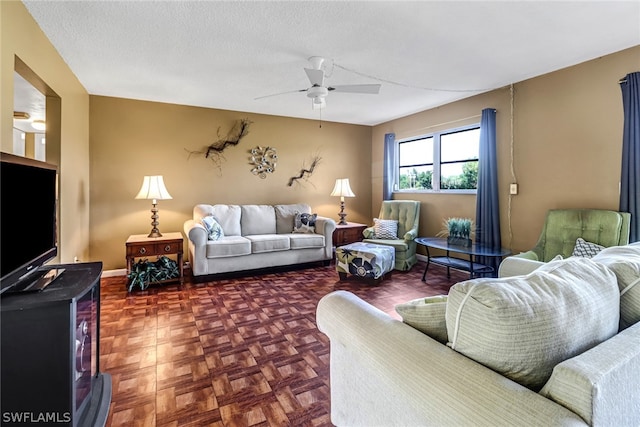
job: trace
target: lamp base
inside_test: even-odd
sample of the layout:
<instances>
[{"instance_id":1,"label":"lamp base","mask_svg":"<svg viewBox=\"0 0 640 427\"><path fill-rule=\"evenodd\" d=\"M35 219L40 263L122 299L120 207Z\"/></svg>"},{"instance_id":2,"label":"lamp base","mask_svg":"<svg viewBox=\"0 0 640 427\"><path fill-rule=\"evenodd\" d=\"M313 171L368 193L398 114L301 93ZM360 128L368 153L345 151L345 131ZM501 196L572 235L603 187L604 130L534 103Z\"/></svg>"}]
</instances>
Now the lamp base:
<instances>
[{"instance_id":1,"label":"lamp base","mask_svg":"<svg viewBox=\"0 0 640 427\"><path fill-rule=\"evenodd\" d=\"M347 225L348 223L345 219L345 218L347 214L345 213L340 213L338 214L340 218L340 219L338 223L340 225Z\"/></svg>"},{"instance_id":2,"label":"lamp base","mask_svg":"<svg viewBox=\"0 0 640 427\"><path fill-rule=\"evenodd\" d=\"M162 237L162 235L157 228L153 228L149 234L148 237L154 238L161 237Z\"/></svg>"},{"instance_id":3,"label":"lamp base","mask_svg":"<svg viewBox=\"0 0 640 427\"><path fill-rule=\"evenodd\" d=\"M345 204L344 201L341 201L340 207L341 207L340 211L338 214L339 218L340 216L340 221L337 223L340 225L346 225L348 224L345 218L347 215L348 214L344 212L344 208Z\"/></svg>"},{"instance_id":4,"label":"lamp base","mask_svg":"<svg viewBox=\"0 0 640 427\"><path fill-rule=\"evenodd\" d=\"M152 225L152 229L148 237L162 237L162 235L157 227L159 224L158 220L159 218L157 206L157 203L153 203L153 207L151 210L152 214L151 216L152 220L151 225Z\"/></svg>"}]
</instances>

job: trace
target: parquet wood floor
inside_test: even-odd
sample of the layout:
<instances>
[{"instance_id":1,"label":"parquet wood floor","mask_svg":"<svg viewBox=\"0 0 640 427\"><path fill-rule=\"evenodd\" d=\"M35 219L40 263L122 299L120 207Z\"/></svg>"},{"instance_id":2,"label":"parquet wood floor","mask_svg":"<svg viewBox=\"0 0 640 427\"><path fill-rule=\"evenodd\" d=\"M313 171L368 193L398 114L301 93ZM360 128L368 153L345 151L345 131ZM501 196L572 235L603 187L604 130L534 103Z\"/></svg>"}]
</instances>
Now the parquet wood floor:
<instances>
[{"instance_id":1,"label":"parquet wood floor","mask_svg":"<svg viewBox=\"0 0 640 427\"><path fill-rule=\"evenodd\" d=\"M111 374L113 393L107 425L116 426L330 426L329 345L328 338L315 327L316 304L323 295L339 289L350 291L396 318L395 304L424 296L446 294L453 283L466 279L468 275L452 271L452 279L447 279L444 267L431 266L426 283L420 281L424 265L420 263L407 273L396 272L375 287L355 280L339 281L334 265L200 283L169 284L131 293L126 290L124 276L101 279L101 316L100 369Z\"/></svg>"}]
</instances>

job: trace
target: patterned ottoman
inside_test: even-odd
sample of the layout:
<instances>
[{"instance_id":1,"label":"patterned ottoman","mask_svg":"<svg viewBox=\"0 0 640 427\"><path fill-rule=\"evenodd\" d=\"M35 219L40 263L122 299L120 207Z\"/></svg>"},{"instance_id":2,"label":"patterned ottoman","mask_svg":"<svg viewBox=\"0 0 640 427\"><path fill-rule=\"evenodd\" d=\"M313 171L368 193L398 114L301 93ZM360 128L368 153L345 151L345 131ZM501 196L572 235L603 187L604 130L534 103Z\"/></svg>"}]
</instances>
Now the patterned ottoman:
<instances>
[{"instance_id":1,"label":"patterned ottoman","mask_svg":"<svg viewBox=\"0 0 640 427\"><path fill-rule=\"evenodd\" d=\"M360 242L350 244L336 248L336 270L339 274L340 280L346 279L348 274L362 278L371 279L375 281L381 280L385 274L392 272L395 262L395 250L393 247Z\"/></svg>"}]
</instances>

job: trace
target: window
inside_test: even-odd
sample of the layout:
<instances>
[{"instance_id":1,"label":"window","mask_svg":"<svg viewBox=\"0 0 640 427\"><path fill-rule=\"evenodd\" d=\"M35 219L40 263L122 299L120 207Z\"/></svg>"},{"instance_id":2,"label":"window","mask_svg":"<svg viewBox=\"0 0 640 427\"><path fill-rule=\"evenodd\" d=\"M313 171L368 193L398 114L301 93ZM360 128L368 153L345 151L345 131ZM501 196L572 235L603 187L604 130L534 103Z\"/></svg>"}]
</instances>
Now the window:
<instances>
[{"instance_id":1,"label":"window","mask_svg":"<svg viewBox=\"0 0 640 427\"><path fill-rule=\"evenodd\" d=\"M443 191L460 190L473 191L477 189L479 143L480 129L478 125L445 131L398 141L398 187L400 191L430 190Z\"/></svg>"}]
</instances>

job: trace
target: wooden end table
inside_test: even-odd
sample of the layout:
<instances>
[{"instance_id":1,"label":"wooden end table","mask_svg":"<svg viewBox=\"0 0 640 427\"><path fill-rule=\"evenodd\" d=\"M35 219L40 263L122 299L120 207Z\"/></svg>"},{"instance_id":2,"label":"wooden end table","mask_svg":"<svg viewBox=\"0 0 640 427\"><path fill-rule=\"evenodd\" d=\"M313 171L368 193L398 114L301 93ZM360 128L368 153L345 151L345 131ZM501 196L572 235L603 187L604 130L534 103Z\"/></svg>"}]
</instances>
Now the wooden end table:
<instances>
[{"instance_id":1,"label":"wooden end table","mask_svg":"<svg viewBox=\"0 0 640 427\"><path fill-rule=\"evenodd\" d=\"M132 235L126 240L126 246L127 276L131 272L135 258L169 255L176 255L180 273L179 277L158 283L162 283L179 280L181 284L184 283L183 248L183 238L182 233L177 232L164 233L161 237L149 237L146 235Z\"/></svg>"},{"instance_id":2,"label":"wooden end table","mask_svg":"<svg viewBox=\"0 0 640 427\"><path fill-rule=\"evenodd\" d=\"M358 242L363 240L363 236L362 233L367 226L366 224L362 224L358 223L349 222L343 225L337 224L333 234L333 246L336 247Z\"/></svg>"}]
</instances>

